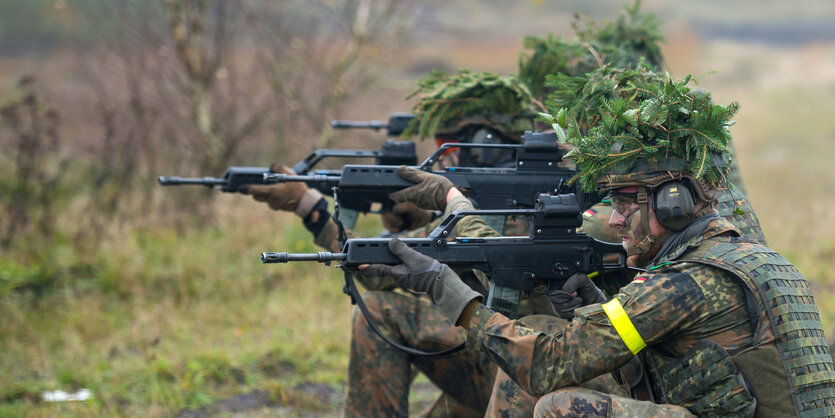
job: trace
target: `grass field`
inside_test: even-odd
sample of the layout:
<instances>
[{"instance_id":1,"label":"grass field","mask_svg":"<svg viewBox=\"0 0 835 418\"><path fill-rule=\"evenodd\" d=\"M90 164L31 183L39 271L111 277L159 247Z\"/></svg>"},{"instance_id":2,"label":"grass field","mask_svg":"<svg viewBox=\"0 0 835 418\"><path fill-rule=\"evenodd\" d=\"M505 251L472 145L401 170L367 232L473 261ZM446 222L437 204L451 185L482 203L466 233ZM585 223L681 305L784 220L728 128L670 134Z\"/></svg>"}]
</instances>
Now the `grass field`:
<instances>
[{"instance_id":1,"label":"grass field","mask_svg":"<svg viewBox=\"0 0 835 418\"><path fill-rule=\"evenodd\" d=\"M263 265L258 262L260 251L317 251L295 215L276 213L244 196L223 194L214 200L216 216L211 227L178 229L151 224L117 227L99 247L83 250L62 239L22 247L38 247L51 256L36 263L30 254L0 253L0 416L88 416L93 415L166 416L241 394L263 390L273 406L262 413L283 416L333 413L338 410L346 371L352 307L342 291L342 277L336 269L315 264ZM835 325L835 176L830 174L835 148L835 125L830 109L835 108L835 46L831 42L780 48L748 43L704 42L672 27L665 52L672 75L718 73L700 77L700 85L712 91L717 102L739 101L743 107L732 130L747 189L771 246L792 260L811 282L827 331ZM494 45L473 39L457 42L451 38L442 51L448 65L508 72L515 68L518 41ZM92 401L48 404L40 400L43 390L71 390L91 388ZM374 100L374 111L407 110L400 99L412 85L387 86L391 101ZM369 234L378 229L376 218L364 218L359 231ZM77 206L70 204L61 214L64 222L71 222ZM436 47L414 52L428 58L440 56ZM322 396L321 387L331 387L336 395ZM41 281L52 283L44 288L35 285ZM319 391L309 389L309 383L318 384Z\"/></svg>"}]
</instances>

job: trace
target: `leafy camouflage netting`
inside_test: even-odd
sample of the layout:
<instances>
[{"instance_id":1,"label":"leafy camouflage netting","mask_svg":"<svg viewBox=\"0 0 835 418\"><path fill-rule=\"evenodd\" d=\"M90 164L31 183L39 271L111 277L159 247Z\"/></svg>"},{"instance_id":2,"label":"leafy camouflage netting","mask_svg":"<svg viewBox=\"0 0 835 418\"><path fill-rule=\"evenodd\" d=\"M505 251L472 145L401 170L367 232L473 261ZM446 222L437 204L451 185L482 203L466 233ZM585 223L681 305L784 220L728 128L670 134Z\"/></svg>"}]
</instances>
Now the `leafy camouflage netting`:
<instances>
[{"instance_id":1,"label":"leafy camouflage netting","mask_svg":"<svg viewBox=\"0 0 835 418\"><path fill-rule=\"evenodd\" d=\"M407 96L407 99L419 94L420 99L411 110L417 117L402 136L418 135L421 139L439 134L455 134L468 125L476 124L488 126L509 137L514 138L533 128L533 120L536 115L531 94L527 87L513 75L505 76L484 72L476 73L465 70L461 70L454 74L449 74L439 71L434 71L418 82L419 89Z\"/></svg>"},{"instance_id":2,"label":"leafy camouflage netting","mask_svg":"<svg viewBox=\"0 0 835 418\"><path fill-rule=\"evenodd\" d=\"M569 41L561 37L556 37L551 33L546 37L540 37L528 36L523 39L523 49L534 51L529 57L525 52L521 52L519 58L519 79L529 87L533 95L538 98L546 96L548 92L545 85L546 77L550 74L558 73L571 74L582 74L596 67L596 64L591 63L584 59L589 53L588 49L576 41Z\"/></svg>"},{"instance_id":3,"label":"leafy camouflage netting","mask_svg":"<svg viewBox=\"0 0 835 418\"><path fill-rule=\"evenodd\" d=\"M632 7L624 6L624 13L620 15L616 21L608 23L599 29L596 29L596 24L590 20L586 20L586 27L581 29L577 23L573 25L577 36L580 41L590 44L599 53L602 63L610 63L617 67L624 67L633 66L643 59L652 67L660 69L663 64L663 57L659 44L665 40L660 28L661 21L652 14L644 14L640 12L641 0L636 0Z\"/></svg>"},{"instance_id":4,"label":"leafy camouflage netting","mask_svg":"<svg viewBox=\"0 0 835 418\"><path fill-rule=\"evenodd\" d=\"M553 90L545 104L547 109L550 113L555 114L562 108L566 109L567 120L576 123L581 132L586 132L601 121L600 108L601 101L609 101L618 93L630 96L634 93L624 88L630 84L644 84L653 81L665 81L667 77L663 74L654 72L642 64L634 68L619 68L608 64L582 76L573 76L566 74L549 74L547 84Z\"/></svg>"},{"instance_id":5,"label":"leafy camouflage netting","mask_svg":"<svg viewBox=\"0 0 835 418\"><path fill-rule=\"evenodd\" d=\"M724 106L714 104L709 93L702 91L692 91L687 85L691 79L691 75L676 83L667 76L662 78L650 77L646 79L636 78L617 88L609 100L598 99L600 123L591 128L586 134L582 134L576 122L570 119L565 107L554 114L541 114L544 120L552 123L561 141L569 143L573 148L564 158L575 160L580 171L575 178L585 190L594 190L597 177L606 174L624 174L630 171L664 171L668 169L689 173L693 178L712 186L719 187L725 183L732 154L728 144L731 138L728 128L734 123L730 120L740 108L737 102Z\"/></svg>"},{"instance_id":6,"label":"leafy camouflage netting","mask_svg":"<svg viewBox=\"0 0 835 418\"><path fill-rule=\"evenodd\" d=\"M535 98L544 98L551 90L546 82L549 74L581 75L607 64L623 68L636 67L640 62L659 70L664 63L659 44L665 40L660 30L660 22L653 14L643 14L639 11L641 1L637 0L632 7L624 7L625 11L616 21L607 23L600 27L593 21L587 18L582 25L579 19L572 23L576 37L571 41L550 34L546 37L524 37L523 48L532 52L529 57L525 51L519 54L519 78L529 87Z\"/></svg>"}]
</instances>

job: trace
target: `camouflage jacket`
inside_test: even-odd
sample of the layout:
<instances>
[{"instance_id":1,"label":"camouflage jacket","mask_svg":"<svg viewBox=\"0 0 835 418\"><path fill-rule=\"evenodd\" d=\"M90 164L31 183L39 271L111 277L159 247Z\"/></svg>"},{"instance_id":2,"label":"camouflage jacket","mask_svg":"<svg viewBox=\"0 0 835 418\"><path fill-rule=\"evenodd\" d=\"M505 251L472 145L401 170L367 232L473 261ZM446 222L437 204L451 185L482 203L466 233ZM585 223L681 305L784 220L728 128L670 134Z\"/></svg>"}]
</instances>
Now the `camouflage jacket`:
<instances>
[{"instance_id":1,"label":"camouflage jacket","mask_svg":"<svg viewBox=\"0 0 835 418\"><path fill-rule=\"evenodd\" d=\"M482 306L478 307L471 320L469 328L468 345L481 349L524 389L536 397L562 387L577 385L618 368L634 356L615 329L601 303L577 309L575 319L564 329L552 334L546 334L527 327L519 321L513 321ZM722 270L691 263L682 263L658 273L644 273L622 288L615 296L647 345L660 347L679 356L704 339L715 341L730 351L750 340L752 333L745 295L733 275ZM703 238L738 234L738 230L725 219L716 219L702 233Z\"/></svg>"}]
</instances>

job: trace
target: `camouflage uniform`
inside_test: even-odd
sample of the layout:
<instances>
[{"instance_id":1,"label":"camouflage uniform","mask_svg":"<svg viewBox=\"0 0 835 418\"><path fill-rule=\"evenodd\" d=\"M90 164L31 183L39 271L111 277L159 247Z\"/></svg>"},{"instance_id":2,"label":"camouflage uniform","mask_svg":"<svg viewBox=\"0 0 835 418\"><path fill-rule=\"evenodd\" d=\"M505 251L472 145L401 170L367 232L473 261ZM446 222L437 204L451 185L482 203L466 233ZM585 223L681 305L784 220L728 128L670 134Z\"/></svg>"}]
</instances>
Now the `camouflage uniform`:
<instances>
[{"instance_id":1,"label":"camouflage uniform","mask_svg":"<svg viewBox=\"0 0 835 418\"><path fill-rule=\"evenodd\" d=\"M463 350L449 355L428 357L410 355L391 346L375 334L359 311L355 308L352 323L352 336L345 405L345 416L404 416L408 414L408 401L409 385L413 376L411 366L415 366L444 392L427 414L431 416L483 416L491 393L496 367L485 355L477 350ZM389 278L368 277L360 274L355 277L370 291L363 294L363 299L378 326L399 343L426 351L437 351L465 343L466 330L455 326L425 297L391 291L395 286ZM454 235L478 237L499 235L480 217L467 217L454 229ZM507 235L527 235L529 231L528 221L517 218L507 218L505 228ZM479 272L459 271L459 276L473 288L487 289L486 277ZM524 312L545 312L554 315L550 305L545 297L534 297L527 300L528 307L522 307ZM472 208L470 202L465 199L448 204L445 215L465 207ZM421 230L410 233L411 237L426 236L436 226L432 224Z\"/></svg>"},{"instance_id":2,"label":"camouflage uniform","mask_svg":"<svg viewBox=\"0 0 835 418\"><path fill-rule=\"evenodd\" d=\"M532 416L538 397L531 396L511 380L500 368L497 372L487 411L488 416L517 417ZM736 199L720 197L717 207L721 216L727 219L742 232L746 238L765 244L765 240L755 214L742 193L736 192ZM607 201L594 206L583 213L583 227L579 229L598 239L610 242L618 242L617 233L607 224L612 213L612 206ZM610 379L604 379L604 375L583 384L584 388L592 389L602 396L614 395L619 396L626 396L626 391ZM565 321L559 318L549 317L537 318L525 317L520 320L531 328L549 334L565 326ZM599 286L608 296L617 293L621 286L628 282L619 277L615 277L609 276L597 281ZM743 210L744 214L734 214L733 210L738 207ZM655 405L650 403L647 407L659 414ZM469 218L461 222L467 223Z\"/></svg>"},{"instance_id":3,"label":"camouflage uniform","mask_svg":"<svg viewBox=\"0 0 835 418\"><path fill-rule=\"evenodd\" d=\"M559 388L565 389L542 397L537 406L537 413L564 411L610 417L615 409L626 416L640 416L648 411L646 403L572 388L592 378L616 370L631 360L638 351L652 377L649 392L661 402L678 403L702 413L738 414L749 415L755 411L766 416L802 413L835 413L832 387L835 380L831 358L824 357L823 335L811 295L802 277L789 263L764 247L753 243L735 242L738 231L725 218L710 221L700 236L679 247L651 273L642 274L614 296L648 348L643 351L628 346L610 320L605 305L596 304L577 309L574 320L561 330L549 335L530 328L520 321L512 321L479 305L469 324L468 344L483 351L530 394L540 396ZM711 390L701 391L684 377L677 388L664 387L671 377L658 371L676 372L679 359L692 359L690 365L703 372L689 377L699 382L706 372L716 372L717 381L706 386ZM742 251L743 260L758 260L752 274L726 269L731 263L712 253L722 248ZM725 368L704 370L715 363L700 363L702 353L729 353L733 363L715 362ZM687 416L679 407L655 405L652 413ZM758 274L773 279L769 286L753 287ZM690 400L711 397L711 402L697 405L680 400L688 395ZM794 295L795 305L780 306L785 295ZM736 367L748 376L761 378L744 382ZM747 384L759 395L754 401ZM757 320L757 328L752 330L752 317ZM780 366L780 352L785 360L784 368ZM748 310L752 304L761 309ZM729 405L738 409L722 410Z\"/></svg>"},{"instance_id":4,"label":"camouflage uniform","mask_svg":"<svg viewBox=\"0 0 835 418\"><path fill-rule=\"evenodd\" d=\"M486 416L507 418L512 417L532 417L538 398L530 395L518 385L502 370L498 368L494 381ZM549 334L564 328L569 323L565 320L558 317L542 315L533 315L521 318L520 322L531 328ZM605 374L581 384L583 388L618 396L627 396L625 389L614 380L611 374Z\"/></svg>"}]
</instances>

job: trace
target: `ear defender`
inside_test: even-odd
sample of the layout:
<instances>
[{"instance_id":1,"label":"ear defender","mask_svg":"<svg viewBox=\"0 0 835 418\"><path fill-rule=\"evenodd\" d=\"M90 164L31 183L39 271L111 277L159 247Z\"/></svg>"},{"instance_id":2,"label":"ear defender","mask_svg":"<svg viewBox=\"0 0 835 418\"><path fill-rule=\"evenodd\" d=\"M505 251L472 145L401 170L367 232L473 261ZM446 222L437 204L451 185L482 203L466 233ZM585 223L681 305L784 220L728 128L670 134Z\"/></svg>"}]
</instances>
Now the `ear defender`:
<instances>
[{"instance_id":1,"label":"ear defender","mask_svg":"<svg viewBox=\"0 0 835 418\"><path fill-rule=\"evenodd\" d=\"M685 183L679 182L667 182L654 191L654 208L655 214L660 224L669 230L677 232L682 230L689 226L695 218L695 212L694 199L691 190Z\"/></svg>"}]
</instances>

